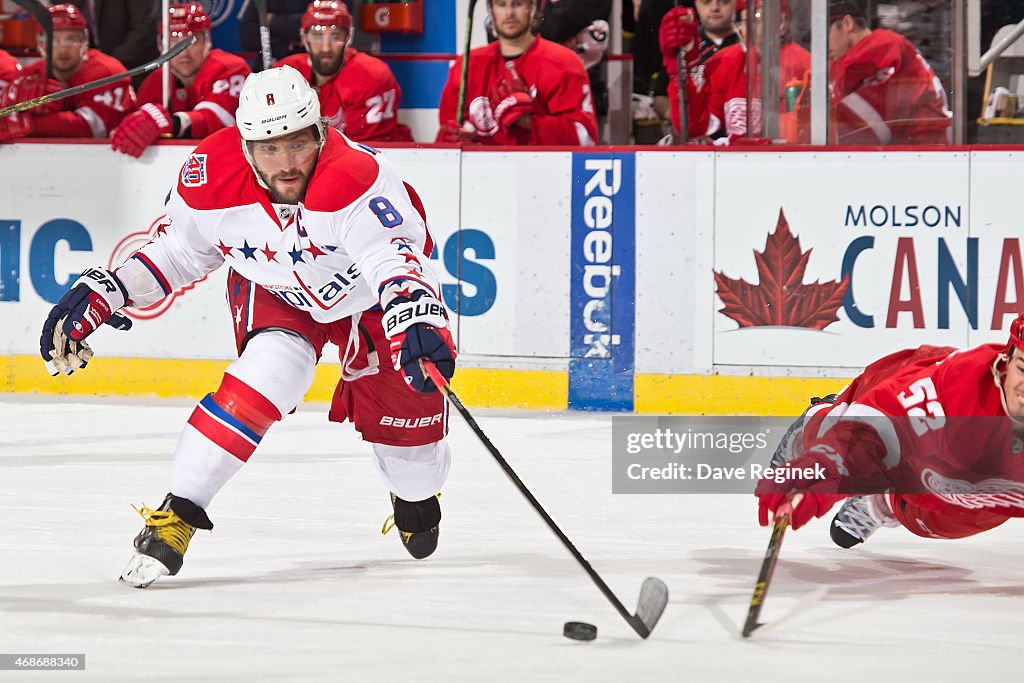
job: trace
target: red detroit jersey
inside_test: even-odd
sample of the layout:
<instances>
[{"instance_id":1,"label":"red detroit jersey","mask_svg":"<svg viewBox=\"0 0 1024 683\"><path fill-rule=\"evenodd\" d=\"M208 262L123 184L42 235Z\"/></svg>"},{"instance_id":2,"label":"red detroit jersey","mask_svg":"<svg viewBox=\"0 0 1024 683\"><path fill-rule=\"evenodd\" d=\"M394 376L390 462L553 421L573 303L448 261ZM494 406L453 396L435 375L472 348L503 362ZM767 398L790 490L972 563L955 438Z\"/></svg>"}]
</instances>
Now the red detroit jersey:
<instances>
[{"instance_id":1,"label":"red detroit jersey","mask_svg":"<svg viewBox=\"0 0 1024 683\"><path fill-rule=\"evenodd\" d=\"M0 50L0 87L8 83L21 75L21 67L19 62L12 56L4 50Z\"/></svg>"},{"instance_id":2,"label":"red detroit jersey","mask_svg":"<svg viewBox=\"0 0 1024 683\"><path fill-rule=\"evenodd\" d=\"M470 54L464 118L477 128L479 142L494 145L559 145L573 146L596 144L597 128L588 76L578 55L567 48L537 36L528 49L518 57L507 60L501 55L498 42L474 49ZM533 97L530 130L514 126L508 131L498 130L492 113L498 102L491 102L492 91L500 80L508 78L508 64L512 64ZM442 93L439 108L439 118L442 126L455 121L462 60L460 56L454 61Z\"/></svg>"},{"instance_id":3,"label":"red detroit jersey","mask_svg":"<svg viewBox=\"0 0 1024 683\"><path fill-rule=\"evenodd\" d=\"M107 87L78 94L59 101L62 111L34 117L34 127L33 136L46 137L106 137L121 121L127 112L135 108L136 103L134 90L127 78ZM77 72L62 86L69 88L127 71L118 60L95 49L89 49ZM46 68L45 60L40 60L22 70L25 75L34 74L45 79Z\"/></svg>"},{"instance_id":4,"label":"red detroit jersey","mask_svg":"<svg viewBox=\"0 0 1024 683\"><path fill-rule=\"evenodd\" d=\"M188 113L191 123L188 138L200 139L221 128L235 125L235 115L242 86L251 69L241 58L218 49L212 49L196 74L191 86L183 86L171 72L168 79L171 94L169 110L172 114L180 112ZM163 88L161 84L162 69L149 75L139 87L139 103L163 104Z\"/></svg>"},{"instance_id":5,"label":"red detroit jersey","mask_svg":"<svg viewBox=\"0 0 1024 683\"><path fill-rule=\"evenodd\" d=\"M838 127L838 141L845 144L948 144L952 115L948 108L944 88L934 72L914 46L901 35L884 29L876 29L833 63L831 69L832 95Z\"/></svg>"},{"instance_id":6,"label":"red detroit jersey","mask_svg":"<svg viewBox=\"0 0 1024 683\"><path fill-rule=\"evenodd\" d=\"M844 490L893 490L898 493L931 495L915 496L921 506L940 509L950 504L969 509L985 509L1009 516L1024 516L1024 435L1015 431L1002 405L1000 384L993 367L1006 345L990 344L963 351L928 346L897 352L874 363L840 394L835 404L811 413L803 432L804 450L822 454L838 464Z\"/></svg>"},{"instance_id":7,"label":"red detroit jersey","mask_svg":"<svg viewBox=\"0 0 1024 683\"><path fill-rule=\"evenodd\" d=\"M706 113L703 117L699 114L693 118L698 126L706 123L705 129L695 134L712 136L723 131L728 136L747 135L747 86L746 72L747 54L742 45L736 44L718 52L707 62L705 77ZM810 68L810 53L802 47L789 41L781 46L779 55L780 91L780 111L785 111L784 90L787 83L794 80L802 80ZM760 127L761 100L758 96L751 104L750 110L755 117L755 129ZM761 86L760 79L755 77L753 85L754 93L759 93ZM692 123L689 130L695 131Z\"/></svg>"},{"instance_id":8,"label":"red detroit jersey","mask_svg":"<svg viewBox=\"0 0 1024 683\"><path fill-rule=\"evenodd\" d=\"M401 97L401 90L391 71L382 60L350 48L346 50L344 64L337 74L330 80L319 86L314 83L312 67L308 55L304 54L291 55L279 61L276 66L289 66L299 71L318 92L322 116L327 117L331 125L351 139L359 141L412 141L412 135L408 127L399 123L397 118Z\"/></svg>"}]
</instances>

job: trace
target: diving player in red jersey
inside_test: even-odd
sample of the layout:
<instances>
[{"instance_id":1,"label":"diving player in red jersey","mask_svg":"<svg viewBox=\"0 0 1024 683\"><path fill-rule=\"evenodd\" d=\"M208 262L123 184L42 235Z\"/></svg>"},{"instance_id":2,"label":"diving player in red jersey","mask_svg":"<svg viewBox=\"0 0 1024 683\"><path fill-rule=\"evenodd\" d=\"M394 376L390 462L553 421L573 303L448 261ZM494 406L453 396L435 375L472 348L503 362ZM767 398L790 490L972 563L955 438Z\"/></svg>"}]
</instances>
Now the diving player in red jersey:
<instances>
[{"instance_id":1,"label":"diving player in red jersey","mask_svg":"<svg viewBox=\"0 0 1024 683\"><path fill-rule=\"evenodd\" d=\"M1013 321L1007 343L983 345L967 350L928 346L896 352L873 363L839 395L816 401L790 429L772 463L810 472L815 466L822 475L782 484L762 479L757 488L760 521L763 526L792 491L807 493L791 515L792 528L797 529L811 519L825 515L836 502L846 499L830 527L834 543L847 548L862 542L881 526L901 526L922 537L952 539L970 536L992 528L1012 517L1024 517L1024 314Z\"/></svg>"},{"instance_id":2,"label":"diving player in red jersey","mask_svg":"<svg viewBox=\"0 0 1024 683\"><path fill-rule=\"evenodd\" d=\"M236 127L221 129L199 144L184 165L166 203L168 228L115 269L89 268L50 312L41 334L41 353L52 375L81 368L91 355L84 338L126 306L146 307L227 263L230 312L239 356L227 369L219 388L198 402L176 446L170 490L159 509L140 508L146 525L135 540L136 552L121 576L126 583L143 588L161 576L177 574L194 530L213 528L206 511L217 492L242 468L271 426L292 411L308 391L325 344L329 341L340 347L341 372L329 419L351 422L372 448L374 467L391 496L394 523L404 548L415 558L428 557L437 547L441 514L437 493L446 480L450 464L445 398L424 375L419 362L431 361L446 378L454 374L456 353L430 255L433 248L420 199L377 150L351 141L321 120L318 96L302 75L286 66L251 75L242 89Z\"/></svg>"},{"instance_id":3,"label":"diving player in red jersey","mask_svg":"<svg viewBox=\"0 0 1024 683\"><path fill-rule=\"evenodd\" d=\"M246 76L252 71L242 58L212 47L210 37L211 21L200 3L171 4L168 15L170 38L173 44L194 34L196 42L170 61L170 104L167 109L162 105L163 93L162 69L155 71L144 80L139 89L140 108L127 116L112 136L111 148L137 158L163 135L175 138L201 139L222 128L232 126L240 92Z\"/></svg>"},{"instance_id":4,"label":"diving player in red jersey","mask_svg":"<svg viewBox=\"0 0 1024 683\"><path fill-rule=\"evenodd\" d=\"M310 4L301 20L302 40L308 53L287 56L276 64L290 66L302 73L318 92L322 114L327 117L330 125L355 141L413 141L409 127L397 122L402 91L388 66L381 60L349 47L352 37L352 18L345 4L337 0L316 0Z\"/></svg>"}]
</instances>

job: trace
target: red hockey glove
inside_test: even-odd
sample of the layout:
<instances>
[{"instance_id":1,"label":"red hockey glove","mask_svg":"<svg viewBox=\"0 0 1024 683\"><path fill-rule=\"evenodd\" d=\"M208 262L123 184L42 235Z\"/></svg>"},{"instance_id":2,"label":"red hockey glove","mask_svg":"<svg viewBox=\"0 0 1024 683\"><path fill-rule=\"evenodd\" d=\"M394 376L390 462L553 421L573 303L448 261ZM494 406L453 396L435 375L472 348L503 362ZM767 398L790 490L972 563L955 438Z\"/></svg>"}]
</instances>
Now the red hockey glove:
<instances>
[{"instance_id":1,"label":"red hockey glove","mask_svg":"<svg viewBox=\"0 0 1024 683\"><path fill-rule=\"evenodd\" d=\"M390 349L394 368L404 373L407 385L416 392L431 393L437 390L433 382L425 377L419 362L421 358L431 361L446 379L450 379L454 373L457 353L450 332L447 328L448 320L443 304L426 288L410 280L397 280L386 283L381 293L381 304L384 309L383 323L385 334L390 339Z\"/></svg>"},{"instance_id":2,"label":"red hockey glove","mask_svg":"<svg viewBox=\"0 0 1024 683\"><path fill-rule=\"evenodd\" d=\"M136 157L140 157L147 147L157 141L162 134L171 134L173 129L171 119L171 115L163 106L148 103L141 106L140 109L126 116L121 123L113 132L111 138L111 149Z\"/></svg>"},{"instance_id":3,"label":"red hockey glove","mask_svg":"<svg viewBox=\"0 0 1024 683\"><path fill-rule=\"evenodd\" d=\"M512 64L508 64L505 76L496 83L489 96L493 109L494 118L500 130L507 130L521 118L533 112L533 98L525 84L519 77Z\"/></svg>"},{"instance_id":4,"label":"red hockey glove","mask_svg":"<svg viewBox=\"0 0 1024 683\"><path fill-rule=\"evenodd\" d=\"M30 135L33 129L33 124L31 110L28 110L0 117L0 143L6 143ZM17 87L13 81L0 91L0 106L5 106L22 101L17 96Z\"/></svg>"},{"instance_id":5,"label":"red hockey glove","mask_svg":"<svg viewBox=\"0 0 1024 683\"><path fill-rule=\"evenodd\" d=\"M30 74L16 79L9 84L7 93L5 95L3 105L7 105L30 100L60 91L62 87L60 83L54 79L48 79L35 74ZM29 110L33 115L42 115L62 111L64 107L65 101L57 101L39 105Z\"/></svg>"},{"instance_id":6,"label":"red hockey glove","mask_svg":"<svg viewBox=\"0 0 1024 683\"><path fill-rule=\"evenodd\" d=\"M803 498L793 510L790 519L792 529L798 529L812 519L825 515L835 503L847 496L838 493L840 481L846 470L839 455L826 446L818 446L775 469L776 474L781 473L785 474L776 478L765 477L758 484L755 491L759 505L758 518L761 526L767 526L773 522L776 511L793 491L805 494Z\"/></svg>"},{"instance_id":7,"label":"red hockey glove","mask_svg":"<svg viewBox=\"0 0 1024 683\"><path fill-rule=\"evenodd\" d=\"M477 130L474 125L466 120L461 127L454 121L450 121L441 125L436 140L437 142L452 143L464 143L475 142L477 139Z\"/></svg>"},{"instance_id":8,"label":"red hockey glove","mask_svg":"<svg viewBox=\"0 0 1024 683\"><path fill-rule=\"evenodd\" d=\"M662 18L659 31L659 43L666 69L671 73L675 73L677 66L677 54L680 50L684 52L688 70L694 66L700 55L698 48L699 43L698 32L699 23L693 9L684 7L673 7Z\"/></svg>"}]
</instances>

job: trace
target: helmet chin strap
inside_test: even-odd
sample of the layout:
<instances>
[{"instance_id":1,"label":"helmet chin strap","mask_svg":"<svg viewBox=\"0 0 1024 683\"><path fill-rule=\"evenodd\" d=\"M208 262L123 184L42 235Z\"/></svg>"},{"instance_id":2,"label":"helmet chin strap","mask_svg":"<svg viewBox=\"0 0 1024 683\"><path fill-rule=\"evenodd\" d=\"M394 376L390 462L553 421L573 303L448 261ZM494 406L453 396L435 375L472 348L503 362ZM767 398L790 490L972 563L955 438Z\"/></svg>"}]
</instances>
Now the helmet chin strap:
<instances>
[{"instance_id":1,"label":"helmet chin strap","mask_svg":"<svg viewBox=\"0 0 1024 683\"><path fill-rule=\"evenodd\" d=\"M1004 367L1009 360L1007 353L1000 353L993 362L991 369L994 382L999 392L1002 408L1013 424L1016 429L1024 429L1024 418L1019 418L1012 415L1008 409L1003 382L1006 372L999 369L1002 364Z\"/></svg>"}]
</instances>

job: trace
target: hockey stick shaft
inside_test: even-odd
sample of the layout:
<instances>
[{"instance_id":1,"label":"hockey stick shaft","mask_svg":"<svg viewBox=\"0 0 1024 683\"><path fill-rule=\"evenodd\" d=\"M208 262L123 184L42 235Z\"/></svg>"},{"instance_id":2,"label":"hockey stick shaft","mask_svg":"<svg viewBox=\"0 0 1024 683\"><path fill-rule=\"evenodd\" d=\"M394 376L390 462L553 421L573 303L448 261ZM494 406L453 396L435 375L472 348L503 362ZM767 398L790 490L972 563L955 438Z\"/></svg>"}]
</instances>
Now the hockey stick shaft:
<instances>
[{"instance_id":1,"label":"hockey stick shaft","mask_svg":"<svg viewBox=\"0 0 1024 683\"><path fill-rule=\"evenodd\" d=\"M785 532L789 525L792 511L803 500L803 494L796 493L790 496L776 511L774 524L771 535L755 586L742 633L743 638L749 638L762 624L758 621L764 602L778 559Z\"/></svg>"},{"instance_id":2,"label":"hockey stick shaft","mask_svg":"<svg viewBox=\"0 0 1024 683\"><path fill-rule=\"evenodd\" d=\"M516 487L588 575L600 591L627 623L645 640L648 636L661 613L647 623L637 615L632 615L554 521L486 435L442 375L432 363L424 361L422 365L427 375L442 392L463 418L501 468L507 477ZM641 603L645 601L641 590ZM665 589L665 600L667 603L667 589ZM659 580L653 579L659 584L663 585Z\"/></svg>"},{"instance_id":3,"label":"hockey stick shaft","mask_svg":"<svg viewBox=\"0 0 1024 683\"><path fill-rule=\"evenodd\" d=\"M273 58L271 49L270 32L268 19L267 0L253 0L257 12L259 28L262 64L264 70L272 68L273 64Z\"/></svg>"},{"instance_id":4,"label":"hockey stick shaft","mask_svg":"<svg viewBox=\"0 0 1024 683\"><path fill-rule=\"evenodd\" d=\"M53 77L52 65L53 45L53 27L52 18L46 5L38 0L14 0L15 4L20 6L31 15L42 26L45 37L46 63L46 76L48 79Z\"/></svg>"},{"instance_id":5,"label":"hockey stick shaft","mask_svg":"<svg viewBox=\"0 0 1024 683\"><path fill-rule=\"evenodd\" d=\"M75 95L104 87L154 70L182 52L195 42L195 36L189 36L176 44L169 50L148 63L127 71L36 98L13 104L0 109L0 118L15 113L22 112L40 105L64 99Z\"/></svg>"},{"instance_id":6,"label":"hockey stick shaft","mask_svg":"<svg viewBox=\"0 0 1024 683\"><path fill-rule=\"evenodd\" d=\"M464 109L466 103L471 41L474 11L477 0L469 0L468 12L463 48L456 116L456 123L460 126L464 123L465 119Z\"/></svg>"},{"instance_id":7,"label":"hockey stick shaft","mask_svg":"<svg viewBox=\"0 0 1024 683\"><path fill-rule=\"evenodd\" d=\"M676 55L677 84L679 99L679 117L680 125L678 131L673 131L675 134L675 144L686 144L688 137L688 117L686 91L687 75L686 54L683 49L678 49ZM679 0L674 0L673 5L679 7Z\"/></svg>"}]
</instances>

